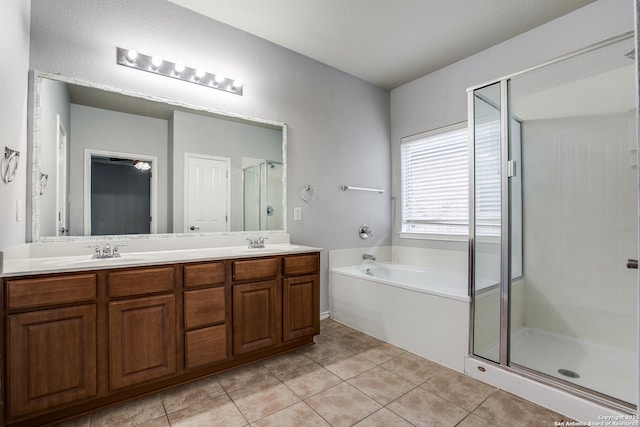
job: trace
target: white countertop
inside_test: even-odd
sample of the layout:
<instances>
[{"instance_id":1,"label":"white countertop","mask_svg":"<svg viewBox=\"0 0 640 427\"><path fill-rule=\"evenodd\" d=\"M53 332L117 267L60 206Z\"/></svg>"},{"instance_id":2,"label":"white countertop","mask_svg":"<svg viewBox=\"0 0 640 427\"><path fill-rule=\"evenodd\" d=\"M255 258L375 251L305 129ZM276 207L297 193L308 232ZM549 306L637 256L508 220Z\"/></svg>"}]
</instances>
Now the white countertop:
<instances>
[{"instance_id":1,"label":"white countertop","mask_svg":"<svg viewBox=\"0 0 640 427\"><path fill-rule=\"evenodd\" d=\"M22 248L8 253L4 252L1 267L0 277L41 274L127 267L203 261L221 259L242 258L275 255L305 253L322 251L318 248L287 243L267 244L262 248L251 249L246 246L223 246L154 250L131 252L121 249L121 257L111 258L92 259L92 253L85 248L82 255L71 254L62 256L50 256L57 252L41 253ZM96 242L100 247L104 247L104 242ZM111 246L119 243L111 240Z\"/></svg>"}]
</instances>

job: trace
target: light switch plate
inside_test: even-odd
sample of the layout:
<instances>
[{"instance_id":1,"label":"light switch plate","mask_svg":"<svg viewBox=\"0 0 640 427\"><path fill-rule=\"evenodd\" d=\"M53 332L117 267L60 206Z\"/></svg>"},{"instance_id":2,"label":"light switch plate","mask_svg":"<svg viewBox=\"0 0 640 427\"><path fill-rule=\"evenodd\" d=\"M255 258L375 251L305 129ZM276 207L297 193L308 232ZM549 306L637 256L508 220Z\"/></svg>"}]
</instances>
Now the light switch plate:
<instances>
[{"instance_id":1,"label":"light switch plate","mask_svg":"<svg viewBox=\"0 0 640 427\"><path fill-rule=\"evenodd\" d=\"M301 207L294 207L293 210L293 219L296 221L302 220L302 211Z\"/></svg>"}]
</instances>

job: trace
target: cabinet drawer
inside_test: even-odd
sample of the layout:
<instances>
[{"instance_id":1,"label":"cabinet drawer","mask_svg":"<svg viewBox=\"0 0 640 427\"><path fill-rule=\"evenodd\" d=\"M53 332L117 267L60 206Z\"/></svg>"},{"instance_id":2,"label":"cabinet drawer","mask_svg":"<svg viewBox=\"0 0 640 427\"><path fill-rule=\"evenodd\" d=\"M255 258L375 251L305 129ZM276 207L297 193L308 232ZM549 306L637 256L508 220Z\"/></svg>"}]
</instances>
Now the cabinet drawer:
<instances>
[{"instance_id":1,"label":"cabinet drawer","mask_svg":"<svg viewBox=\"0 0 640 427\"><path fill-rule=\"evenodd\" d=\"M184 291L184 307L185 329L191 329L225 322L226 318L225 291L225 287L218 287L214 288L189 291Z\"/></svg>"},{"instance_id":2,"label":"cabinet drawer","mask_svg":"<svg viewBox=\"0 0 640 427\"><path fill-rule=\"evenodd\" d=\"M316 273L319 271L319 257L316 253L312 255L286 256L283 259L283 275L292 275Z\"/></svg>"},{"instance_id":3,"label":"cabinet drawer","mask_svg":"<svg viewBox=\"0 0 640 427\"><path fill-rule=\"evenodd\" d=\"M96 298L96 274L86 274L84 275L78 275L31 279L7 280L7 307L10 309L29 308L59 304L88 301Z\"/></svg>"},{"instance_id":4,"label":"cabinet drawer","mask_svg":"<svg viewBox=\"0 0 640 427\"><path fill-rule=\"evenodd\" d=\"M108 275L108 281L109 297L117 297L139 295L158 292L169 291L174 290L174 271L173 267L162 267L158 268L153 268L125 271L110 272Z\"/></svg>"},{"instance_id":5,"label":"cabinet drawer","mask_svg":"<svg viewBox=\"0 0 640 427\"><path fill-rule=\"evenodd\" d=\"M185 364L187 369L193 368L221 361L227 359L227 338L226 325L215 326L191 331L185 333Z\"/></svg>"},{"instance_id":6,"label":"cabinet drawer","mask_svg":"<svg viewBox=\"0 0 640 427\"><path fill-rule=\"evenodd\" d=\"M264 259L258 259L233 261L232 266L233 276L233 280L238 281L257 280L268 279L276 277L278 273L279 262L280 258L266 258Z\"/></svg>"},{"instance_id":7,"label":"cabinet drawer","mask_svg":"<svg viewBox=\"0 0 640 427\"><path fill-rule=\"evenodd\" d=\"M225 268L225 262L214 262L216 263L211 263L195 265L189 265L184 267L184 283L185 287L192 287L206 285L211 285L224 284L226 279Z\"/></svg>"}]
</instances>

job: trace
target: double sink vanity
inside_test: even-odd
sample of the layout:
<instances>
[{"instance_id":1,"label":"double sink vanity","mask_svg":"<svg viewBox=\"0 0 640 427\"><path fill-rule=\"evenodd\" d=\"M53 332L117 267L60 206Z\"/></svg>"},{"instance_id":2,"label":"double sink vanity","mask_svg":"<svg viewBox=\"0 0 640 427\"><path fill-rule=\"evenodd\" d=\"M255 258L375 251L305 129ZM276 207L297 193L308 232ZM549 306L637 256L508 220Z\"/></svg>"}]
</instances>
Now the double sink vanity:
<instances>
[{"instance_id":1,"label":"double sink vanity","mask_svg":"<svg viewBox=\"0 0 640 427\"><path fill-rule=\"evenodd\" d=\"M283 123L244 116L85 82L33 70L31 74L32 105L29 110L31 129L28 174L31 178L30 199L27 208L27 243L0 253L0 356L0 425L23 426L46 425L312 344L319 331L319 248L291 245L287 231L287 126Z\"/></svg>"},{"instance_id":2,"label":"double sink vanity","mask_svg":"<svg viewBox=\"0 0 640 427\"><path fill-rule=\"evenodd\" d=\"M4 408L2 418L6 425L40 425L67 418L312 344L314 335L319 334L319 249L289 244L287 238L278 240L276 234L274 243L261 248L249 248L230 237L206 248L207 239L154 239L128 242L120 257L92 258L92 249L86 248L87 242L35 243L4 253L2 261L2 331L6 336L0 341L5 359L2 387ZM196 241L198 248L189 248L188 240ZM169 249L181 243L182 249Z\"/></svg>"}]
</instances>

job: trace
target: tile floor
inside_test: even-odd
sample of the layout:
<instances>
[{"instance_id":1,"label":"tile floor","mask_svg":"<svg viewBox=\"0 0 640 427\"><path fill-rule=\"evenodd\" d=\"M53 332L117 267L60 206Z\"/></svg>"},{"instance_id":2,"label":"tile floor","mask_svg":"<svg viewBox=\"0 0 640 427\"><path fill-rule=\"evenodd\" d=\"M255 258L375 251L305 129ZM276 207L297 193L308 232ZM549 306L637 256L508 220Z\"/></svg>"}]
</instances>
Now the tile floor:
<instances>
[{"instance_id":1,"label":"tile floor","mask_svg":"<svg viewBox=\"0 0 640 427\"><path fill-rule=\"evenodd\" d=\"M553 426L556 421L569 420L561 415L354 330L330 319L321 321L321 335L316 338L316 345L137 400L64 423L58 427L138 426L153 427L178 426L253 426L257 427L320 426L521 426Z\"/></svg>"}]
</instances>

